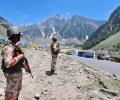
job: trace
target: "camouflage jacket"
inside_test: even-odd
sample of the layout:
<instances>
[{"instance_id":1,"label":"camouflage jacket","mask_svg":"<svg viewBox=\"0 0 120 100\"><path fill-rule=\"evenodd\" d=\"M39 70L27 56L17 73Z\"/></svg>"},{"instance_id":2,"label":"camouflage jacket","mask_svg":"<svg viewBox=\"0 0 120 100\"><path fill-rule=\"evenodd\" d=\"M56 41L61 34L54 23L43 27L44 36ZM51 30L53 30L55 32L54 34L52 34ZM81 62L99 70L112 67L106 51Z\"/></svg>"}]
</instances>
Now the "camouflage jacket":
<instances>
[{"instance_id":1,"label":"camouflage jacket","mask_svg":"<svg viewBox=\"0 0 120 100\"><path fill-rule=\"evenodd\" d=\"M1 67L3 71L3 72L11 74L14 73L18 72L22 72L22 68L23 66L22 61L17 62L19 61L18 60L16 56L18 56L20 54L19 51L17 51L14 45L12 45L14 44L10 42L6 44L3 48L1 53L2 57L2 63Z\"/></svg>"},{"instance_id":2,"label":"camouflage jacket","mask_svg":"<svg viewBox=\"0 0 120 100\"><path fill-rule=\"evenodd\" d=\"M57 55L59 53L60 49L59 43L57 42L52 42L50 47L51 51L51 54L53 54Z\"/></svg>"}]
</instances>

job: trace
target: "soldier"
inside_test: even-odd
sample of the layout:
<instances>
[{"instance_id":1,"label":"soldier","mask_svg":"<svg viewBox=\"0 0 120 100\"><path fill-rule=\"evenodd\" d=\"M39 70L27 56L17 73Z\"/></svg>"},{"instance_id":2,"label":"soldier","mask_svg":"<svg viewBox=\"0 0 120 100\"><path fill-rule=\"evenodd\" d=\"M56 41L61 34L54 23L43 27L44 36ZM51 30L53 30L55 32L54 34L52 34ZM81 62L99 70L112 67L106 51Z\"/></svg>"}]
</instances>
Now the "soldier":
<instances>
[{"instance_id":1,"label":"soldier","mask_svg":"<svg viewBox=\"0 0 120 100\"><path fill-rule=\"evenodd\" d=\"M18 51L15 45L16 45L16 43L20 41L21 33L22 32L19 32L17 27L14 27L7 29L8 42L5 45L2 50L2 66L1 66L5 77L6 79L6 85L5 96L5 100L18 100L18 98L20 91L22 87L22 67L24 67L22 63L22 60L25 59L26 59L24 54L23 52L21 53Z\"/></svg>"},{"instance_id":2,"label":"soldier","mask_svg":"<svg viewBox=\"0 0 120 100\"><path fill-rule=\"evenodd\" d=\"M57 58L57 56L60 50L59 43L57 42L57 38L53 37L52 40L51 47L50 45L52 59L51 66L51 74L54 74L55 67Z\"/></svg>"}]
</instances>

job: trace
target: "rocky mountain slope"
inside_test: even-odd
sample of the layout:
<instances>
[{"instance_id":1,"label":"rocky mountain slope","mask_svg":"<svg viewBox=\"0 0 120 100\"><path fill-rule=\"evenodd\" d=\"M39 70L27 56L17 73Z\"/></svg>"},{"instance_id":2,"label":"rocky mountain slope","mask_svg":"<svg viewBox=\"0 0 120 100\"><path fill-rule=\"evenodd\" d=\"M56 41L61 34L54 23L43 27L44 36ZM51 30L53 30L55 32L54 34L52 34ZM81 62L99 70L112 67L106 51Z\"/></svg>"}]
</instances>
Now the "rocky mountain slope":
<instances>
[{"instance_id":1,"label":"rocky mountain slope","mask_svg":"<svg viewBox=\"0 0 120 100\"><path fill-rule=\"evenodd\" d=\"M118 7L111 15L108 21L97 29L90 37L83 45L84 50L85 49L88 49L96 45L110 36L117 33L119 30L120 32L120 7Z\"/></svg>"},{"instance_id":2,"label":"rocky mountain slope","mask_svg":"<svg viewBox=\"0 0 120 100\"><path fill-rule=\"evenodd\" d=\"M9 21L4 18L0 16L0 36L5 36L6 34L6 28L10 27L12 24L8 22Z\"/></svg>"},{"instance_id":3,"label":"rocky mountain slope","mask_svg":"<svg viewBox=\"0 0 120 100\"><path fill-rule=\"evenodd\" d=\"M76 15L69 19L67 19L63 18L58 15L52 17L41 23L37 24L32 24L26 25L20 26L22 25L15 25L19 27L25 37L25 39L29 41L30 42L34 42L39 43L44 40L50 41L51 37L55 34L58 38L60 40L64 41L68 41L71 39L75 42L81 41L85 41L86 39L86 37L88 37L100 26L104 23L106 22L104 21L99 21L90 19ZM1 17L0 18L0 32L2 36L6 35L6 28L7 28L13 25L12 24L8 22L5 18Z\"/></svg>"},{"instance_id":4,"label":"rocky mountain slope","mask_svg":"<svg viewBox=\"0 0 120 100\"><path fill-rule=\"evenodd\" d=\"M55 33L59 39L68 39L72 38L73 39L75 38L81 41L86 39L86 35L87 36L89 37L98 27L104 23L104 21L98 21L86 18L76 15L69 19L66 19L62 18L58 15L55 16L50 18L42 23L38 24L31 25L25 26L23 26L20 28L24 31L23 32L26 36L26 37L30 38L30 37L34 39L34 40L38 40L38 37L40 41L41 38L51 38Z\"/></svg>"}]
</instances>

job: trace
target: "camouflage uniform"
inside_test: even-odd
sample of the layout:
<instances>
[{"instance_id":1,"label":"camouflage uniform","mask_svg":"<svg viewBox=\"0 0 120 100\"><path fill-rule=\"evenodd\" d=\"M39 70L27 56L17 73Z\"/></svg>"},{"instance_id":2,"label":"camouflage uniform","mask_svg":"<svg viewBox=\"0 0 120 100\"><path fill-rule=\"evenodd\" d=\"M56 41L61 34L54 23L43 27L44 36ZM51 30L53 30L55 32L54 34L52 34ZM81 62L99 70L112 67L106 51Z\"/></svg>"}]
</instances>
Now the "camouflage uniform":
<instances>
[{"instance_id":1,"label":"camouflage uniform","mask_svg":"<svg viewBox=\"0 0 120 100\"><path fill-rule=\"evenodd\" d=\"M55 68L57 58L59 46L59 43L55 42L54 41L51 45L51 53L52 59L51 66L51 70L54 70Z\"/></svg>"},{"instance_id":2,"label":"camouflage uniform","mask_svg":"<svg viewBox=\"0 0 120 100\"><path fill-rule=\"evenodd\" d=\"M2 69L4 73L6 80L6 85L5 96L5 100L18 100L18 98L20 91L22 87L22 68L23 66L21 62L19 60L19 63L17 57L16 57L19 53L16 49L14 45L10 42L6 45L5 45L3 49L2 50ZM8 68L10 67L8 66L14 66L12 67Z\"/></svg>"},{"instance_id":3,"label":"camouflage uniform","mask_svg":"<svg viewBox=\"0 0 120 100\"><path fill-rule=\"evenodd\" d=\"M17 74L8 75L10 74L5 74L6 82L7 83L6 86L5 96L5 100L18 100L18 98L20 91L22 87L22 73L15 73Z\"/></svg>"},{"instance_id":4,"label":"camouflage uniform","mask_svg":"<svg viewBox=\"0 0 120 100\"><path fill-rule=\"evenodd\" d=\"M55 68L57 57L57 55L53 54L52 53L52 57L51 68L52 69L54 70Z\"/></svg>"}]
</instances>

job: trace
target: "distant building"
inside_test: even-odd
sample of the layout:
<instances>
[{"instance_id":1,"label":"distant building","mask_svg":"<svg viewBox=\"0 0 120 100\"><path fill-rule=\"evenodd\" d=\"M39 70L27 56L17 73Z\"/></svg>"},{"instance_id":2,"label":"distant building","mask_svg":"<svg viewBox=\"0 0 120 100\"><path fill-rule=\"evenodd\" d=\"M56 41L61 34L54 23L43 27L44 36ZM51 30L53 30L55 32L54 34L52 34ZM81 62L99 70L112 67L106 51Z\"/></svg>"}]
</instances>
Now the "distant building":
<instances>
[{"instance_id":1,"label":"distant building","mask_svg":"<svg viewBox=\"0 0 120 100\"><path fill-rule=\"evenodd\" d=\"M6 43L5 39L0 39L0 44L5 44Z\"/></svg>"},{"instance_id":2,"label":"distant building","mask_svg":"<svg viewBox=\"0 0 120 100\"><path fill-rule=\"evenodd\" d=\"M87 41L89 37L87 34L85 38Z\"/></svg>"}]
</instances>

